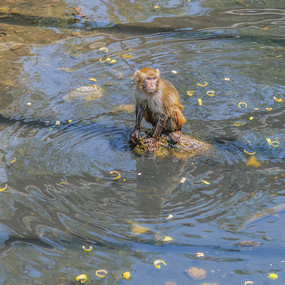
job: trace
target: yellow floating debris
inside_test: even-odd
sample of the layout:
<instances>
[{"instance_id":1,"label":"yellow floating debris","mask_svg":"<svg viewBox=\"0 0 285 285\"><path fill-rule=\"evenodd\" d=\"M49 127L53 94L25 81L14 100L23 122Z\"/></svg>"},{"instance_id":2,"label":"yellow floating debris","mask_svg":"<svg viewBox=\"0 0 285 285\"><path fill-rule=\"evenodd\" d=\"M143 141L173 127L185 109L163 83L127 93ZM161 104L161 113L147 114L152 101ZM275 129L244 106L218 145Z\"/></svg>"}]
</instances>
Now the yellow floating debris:
<instances>
[{"instance_id":1,"label":"yellow floating debris","mask_svg":"<svg viewBox=\"0 0 285 285\"><path fill-rule=\"evenodd\" d=\"M267 277L272 280L274 280L278 278L278 275L274 273L268 273L269 275Z\"/></svg>"},{"instance_id":2,"label":"yellow floating debris","mask_svg":"<svg viewBox=\"0 0 285 285\"><path fill-rule=\"evenodd\" d=\"M194 92L195 91L187 91L187 93L190 97L193 96Z\"/></svg>"},{"instance_id":3,"label":"yellow floating debris","mask_svg":"<svg viewBox=\"0 0 285 285\"><path fill-rule=\"evenodd\" d=\"M8 186L7 183L5 187L0 189L0 193L1 192L7 189Z\"/></svg>"},{"instance_id":4,"label":"yellow floating debris","mask_svg":"<svg viewBox=\"0 0 285 285\"><path fill-rule=\"evenodd\" d=\"M16 157L14 157L14 159L10 162L13 163L16 161Z\"/></svg>"},{"instance_id":5,"label":"yellow floating debris","mask_svg":"<svg viewBox=\"0 0 285 285\"><path fill-rule=\"evenodd\" d=\"M169 242L173 241L173 238L169 236L165 236L163 239L164 242Z\"/></svg>"},{"instance_id":6,"label":"yellow floating debris","mask_svg":"<svg viewBox=\"0 0 285 285\"><path fill-rule=\"evenodd\" d=\"M160 269L161 267L161 265L159 264L164 264L166 267L166 263L162 260L156 260L152 263L154 264L156 268Z\"/></svg>"},{"instance_id":7,"label":"yellow floating debris","mask_svg":"<svg viewBox=\"0 0 285 285\"><path fill-rule=\"evenodd\" d=\"M130 272L125 272L121 275L126 279L129 279L131 275L130 276Z\"/></svg>"},{"instance_id":8,"label":"yellow floating debris","mask_svg":"<svg viewBox=\"0 0 285 285\"><path fill-rule=\"evenodd\" d=\"M211 184L205 180L202 180L202 182L208 185Z\"/></svg>"},{"instance_id":9,"label":"yellow floating debris","mask_svg":"<svg viewBox=\"0 0 285 285\"><path fill-rule=\"evenodd\" d=\"M273 99L277 102L282 102L284 100L281 98L276 98L274 95Z\"/></svg>"},{"instance_id":10,"label":"yellow floating debris","mask_svg":"<svg viewBox=\"0 0 285 285\"><path fill-rule=\"evenodd\" d=\"M198 102L199 106L202 106L202 99L200 98L199 97Z\"/></svg>"},{"instance_id":11,"label":"yellow floating debris","mask_svg":"<svg viewBox=\"0 0 285 285\"><path fill-rule=\"evenodd\" d=\"M183 183L181 184L185 183L186 179L186 177L184 177L180 180L180 183Z\"/></svg>"},{"instance_id":12,"label":"yellow floating debris","mask_svg":"<svg viewBox=\"0 0 285 285\"><path fill-rule=\"evenodd\" d=\"M94 78L89 78L88 80L96 82L98 81Z\"/></svg>"},{"instance_id":13,"label":"yellow floating debris","mask_svg":"<svg viewBox=\"0 0 285 285\"><path fill-rule=\"evenodd\" d=\"M173 218L173 215L171 214L170 213L166 219L168 220Z\"/></svg>"},{"instance_id":14,"label":"yellow floating debris","mask_svg":"<svg viewBox=\"0 0 285 285\"><path fill-rule=\"evenodd\" d=\"M212 90L208 91L205 93L209 96L213 97L214 95L214 91Z\"/></svg>"},{"instance_id":15,"label":"yellow floating debris","mask_svg":"<svg viewBox=\"0 0 285 285\"><path fill-rule=\"evenodd\" d=\"M95 274L97 277L104 278L106 276L108 272L107 271L103 269L100 269L96 271Z\"/></svg>"},{"instance_id":16,"label":"yellow floating debris","mask_svg":"<svg viewBox=\"0 0 285 285\"><path fill-rule=\"evenodd\" d=\"M76 281L80 281L81 283L85 283L83 282L87 281L87 275L85 274L80 274L82 275L78 275L76 278Z\"/></svg>"},{"instance_id":17,"label":"yellow floating debris","mask_svg":"<svg viewBox=\"0 0 285 285\"><path fill-rule=\"evenodd\" d=\"M102 47L98 50L101 52L107 53L108 52L108 48L106 47Z\"/></svg>"},{"instance_id":18,"label":"yellow floating debris","mask_svg":"<svg viewBox=\"0 0 285 285\"><path fill-rule=\"evenodd\" d=\"M204 87L208 85L209 84L205 81L204 80L204 84L197 83L197 86Z\"/></svg>"},{"instance_id":19,"label":"yellow floating debris","mask_svg":"<svg viewBox=\"0 0 285 285\"><path fill-rule=\"evenodd\" d=\"M254 157L255 156L250 156L246 163L246 166L252 166L257 167L261 166L261 162Z\"/></svg>"},{"instance_id":20,"label":"yellow floating debris","mask_svg":"<svg viewBox=\"0 0 285 285\"><path fill-rule=\"evenodd\" d=\"M117 180L117 179L121 178L121 174L117 171L111 171L108 173L113 174L117 174L117 177L114 177L113 180Z\"/></svg>"},{"instance_id":21,"label":"yellow floating debris","mask_svg":"<svg viewBox=\"0 0 285 285\"><path fill-rule=\"evenodd\" d=\"M247 103L243 102L239 102L238 105L238 106L240 109L243 105L245 109L246 107L247 109Z\"/></svg>"},{"instance_id":22,"label":"yellow floating debris","mask_svg":"<svg viewBox=\"0 0 285 285\"><path fill-rule=\"evenodd\" d=\"M256 153L254 152L249 152L244 149L244 151L246 154L253 155Z\"/></svg>"},{"instance_id":23,"label":"yellow floating debris","mask_svg":"<svg viewBox=\"0 0 285 285\"><path fill-rule=\"evenodd\" d=\"M200 252L197 252L196 255L198 257L204 257L204 253Z\"/></svg>"},{"instance_id":24,"label":"yellow floating debris","mask_svg":"<svg viewBox=\"0 0 285 285\"><path fill-rule=\"evenodd\" d=\"M87 252L88 252L92 251L93 247L91 246L88 247L90 248L86 248L85 246L82 246L83 250Z\"/></svg>"}]
</instances>

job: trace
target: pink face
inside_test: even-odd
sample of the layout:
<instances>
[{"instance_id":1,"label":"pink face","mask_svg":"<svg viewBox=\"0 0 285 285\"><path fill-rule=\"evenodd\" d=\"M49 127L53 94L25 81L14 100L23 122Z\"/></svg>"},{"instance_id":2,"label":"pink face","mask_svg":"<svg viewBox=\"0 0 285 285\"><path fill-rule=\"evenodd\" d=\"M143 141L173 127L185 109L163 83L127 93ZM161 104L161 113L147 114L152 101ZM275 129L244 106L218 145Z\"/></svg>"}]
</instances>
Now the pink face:
<instances>
[{"instance_id":1,"label":"pink face","mask_svg":"<svg viewBox=\"0 0 285 285\"><path fill-rule=\"evenodd\" d=\"M157 84L158 78L155 76L152 77L148 76L144 79L145 88L147 92L152 93L156 91L157 89Z\"/></svg>"}]
</instances>

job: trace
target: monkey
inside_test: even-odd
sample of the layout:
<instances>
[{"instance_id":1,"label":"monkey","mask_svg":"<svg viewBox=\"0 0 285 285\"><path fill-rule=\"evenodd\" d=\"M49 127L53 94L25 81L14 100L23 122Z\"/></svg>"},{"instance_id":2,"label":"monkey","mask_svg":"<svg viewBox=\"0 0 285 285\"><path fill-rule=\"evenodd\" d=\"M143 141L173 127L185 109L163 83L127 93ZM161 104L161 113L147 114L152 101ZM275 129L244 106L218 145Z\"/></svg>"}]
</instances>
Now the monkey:
<instances>
[{"instance_id":1,"label":"monkey","mask_svg":"<svg viewBox=\"0 0 285 285\"><path fill-rule=\"evenodd\" d=\"M152 137L146 140L148 153L155 153L157 146L157 142L162 132L168 134L168 137L172 143L178 143L181 135L182 126L186 123L186 120L182 113L183 107L180 101L179 94L174 85L167 80L161 78L159 69L144 68L143 69L135 71L134 76L136 80L136 91L135 95L136 99L136 121L134 130L131 132L129 140L131 144L136 145L139 139L140 128L141 122L143 118L153 125L153 133Z\"/></svg>"}]
</instances>

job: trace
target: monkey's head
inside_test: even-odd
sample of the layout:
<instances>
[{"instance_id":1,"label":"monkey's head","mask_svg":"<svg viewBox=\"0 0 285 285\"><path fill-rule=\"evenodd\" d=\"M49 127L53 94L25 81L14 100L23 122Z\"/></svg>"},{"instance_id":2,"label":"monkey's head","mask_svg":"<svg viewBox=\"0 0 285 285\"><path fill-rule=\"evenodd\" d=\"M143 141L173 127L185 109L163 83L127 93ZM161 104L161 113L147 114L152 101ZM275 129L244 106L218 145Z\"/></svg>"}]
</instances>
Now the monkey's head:
<instances>
[{"instance_id":1,"label":"monkey's head","mask_svg":"<svg viewBox=\"0 0 285 285\"><path fill-rule=\"evenodd\" d=\"M160 76L160 72L158 69L148 68L143 68L143 69L135 71L134 77L136 78L137 82L138 85L141 90L146 92L148 93L152 93L156 92L158 87Z\"/></svg>"}]
</instances>

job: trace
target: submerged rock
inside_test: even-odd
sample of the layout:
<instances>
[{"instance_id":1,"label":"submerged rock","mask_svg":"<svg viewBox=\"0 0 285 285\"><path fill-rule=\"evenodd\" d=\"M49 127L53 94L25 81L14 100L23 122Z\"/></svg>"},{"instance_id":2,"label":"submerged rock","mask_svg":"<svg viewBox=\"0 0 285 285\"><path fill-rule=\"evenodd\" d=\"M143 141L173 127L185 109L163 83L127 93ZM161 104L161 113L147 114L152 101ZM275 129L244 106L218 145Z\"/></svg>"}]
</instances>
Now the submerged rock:
<instances>
[{"instance_id":1,"label":"submerged rock","mask_svg":"<svg viewBox=\"0 0 285 285\"><path fill-rule=\"evenodd\" d=\"M82 86L77 88L73 90L68 94L63 97L63 98L65 101L69 101L76 98L79 98L83 100L90 101L100 98L104 90L104 89L97 85L90 85L88 86Z\"/></svg>"},{"instance_id":2,"label":"submerged rock","mask_svg":"<svg viewBox=\"0 0 285 285\"><path fill-rule=\"evenodd\" d=\"M208 151L212 149L212 145L210 143L204 142L186 134L182 134L179 142L176 144L169 142L166 135L162 135L159 140L157 149L155 155L159 157L164 157L170 154L178 158L183 159L200 155L207 153ZM138 145L134 147L135 154L142 155L147 154L147 145L146 140L150 136L146 136L140 138Z\"/></svg>"}]
</instances>

